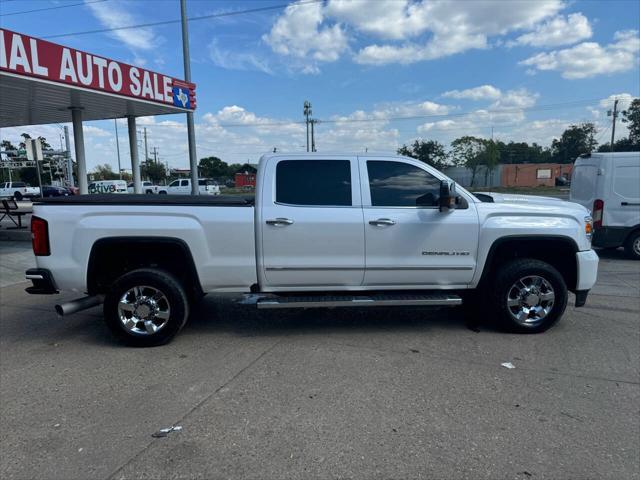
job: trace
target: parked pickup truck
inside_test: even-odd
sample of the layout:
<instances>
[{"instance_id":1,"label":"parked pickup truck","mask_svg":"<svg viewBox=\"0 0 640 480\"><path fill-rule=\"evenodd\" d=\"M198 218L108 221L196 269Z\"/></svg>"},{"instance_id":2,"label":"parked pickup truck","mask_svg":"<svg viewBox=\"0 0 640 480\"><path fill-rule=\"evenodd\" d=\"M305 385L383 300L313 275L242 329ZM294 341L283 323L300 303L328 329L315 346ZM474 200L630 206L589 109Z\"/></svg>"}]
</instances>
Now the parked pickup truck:
<instances>
[{"instance_id":1,"label":"parked pickup truck","mask_svg":"<svg viewBox=\"0 0 640 480\"><path fill-rule=\"evenodd\" d=\"M464 303L477 319L493 319L509 331L528 333L543 332L559 320L568 302L568 290L575 293L575 306L582 306L596 280L598 259L590 244L592 223L587 208L570 202L529 203L483 202L428 165L409 158L388 156L315 154L265 155L260 161L255 199L228 196L96 195L41 200L35 204L32 222L33 246L38 268L26 272L33 285L26 290L37 295L66 291L85 292L87 296L55 307L63 315L103 303L104 319L117 338L135 347L167 343L185 325L191 307L204 293L244 294L242 302L262 309L328 307L421 306L455 306Z\"/></svg>"},{"instance_id":2,"label":"parked pickup truck","mask_svg":"<svg viewBox=\"0 0 640 480\"><path fill-rule=\"evenodd\" d=\"M12 197L16 200L20 201L24 198L32 198L40 196L40 187L32 187L27 184L23 182L5 182L0 184L0 197Z\"/></svg>"}]
</instances>

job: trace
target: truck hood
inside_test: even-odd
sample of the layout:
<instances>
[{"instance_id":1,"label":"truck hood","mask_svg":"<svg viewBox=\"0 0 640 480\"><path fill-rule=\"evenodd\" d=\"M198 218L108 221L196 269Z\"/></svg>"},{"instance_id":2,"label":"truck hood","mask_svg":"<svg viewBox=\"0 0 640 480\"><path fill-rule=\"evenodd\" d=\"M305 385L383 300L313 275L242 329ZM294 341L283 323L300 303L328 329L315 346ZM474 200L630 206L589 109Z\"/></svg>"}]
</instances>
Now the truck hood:
<instances>
[{"instance_id":1,"label":"truck hood","mask_svg":"<svg viewBox=\"0 0 640 480\"><path fill-rule=\"evenodd\" d=\"M556 205L560 202L569 203L561 199L553 197L518 194L507 194L492 192L479 192L475 195L479 195L484 202L486 197L490 197L493 201L488 203L529 203L547 205L547 204Z\"/></svg>"}]
</instances>

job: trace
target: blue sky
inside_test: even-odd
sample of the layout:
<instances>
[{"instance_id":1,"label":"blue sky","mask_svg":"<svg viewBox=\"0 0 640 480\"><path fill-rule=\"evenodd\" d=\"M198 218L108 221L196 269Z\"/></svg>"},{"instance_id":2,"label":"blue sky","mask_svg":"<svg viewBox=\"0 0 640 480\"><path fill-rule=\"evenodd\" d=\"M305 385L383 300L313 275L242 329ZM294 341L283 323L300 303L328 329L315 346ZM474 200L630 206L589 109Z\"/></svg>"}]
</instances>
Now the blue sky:
<instances>
[{"instance_id":1,"label":"blue sky","mask_svg":"<svg viewBox=\"0 0 640 480\"><path fill-rule=\"evenodd\" d=\"M310 99L316 119L318 151L392 151L415 138L436 139L446 144L462 135L494 136L505 141L522 140L547 145L571 123L593 121L598 125L601 144L611 135L606 114L614 96L620 98L623 106L640 93L639 49L640 1L486 1L334 0L311 2L305 0L270 10L192 21L190 27L193 82L197 83L198 109L196 113L198 156L216 155L229 162L257 161L259 155L276 147L281 151L302 151L305 140L301 103ZM179 19L179 0L0 0L0 26L37 37ZM65 36L51 41L183 78L179 23L94 34ZM159 146L161 158L172 166L188 166L184 115L139 119L140 128L147 126L150 146ZM105 161L115 166L115 140L112 122L86 122L85 131L89 168ZM193 17L287 5L286 1L224 1L188 0L188 14ZM60 129L56 126L4 128L1 137L15 139L23 131L45 136L56 145ZM129 154L124 121L120 139L121 153Z\"/></svg>"}]
</instances>

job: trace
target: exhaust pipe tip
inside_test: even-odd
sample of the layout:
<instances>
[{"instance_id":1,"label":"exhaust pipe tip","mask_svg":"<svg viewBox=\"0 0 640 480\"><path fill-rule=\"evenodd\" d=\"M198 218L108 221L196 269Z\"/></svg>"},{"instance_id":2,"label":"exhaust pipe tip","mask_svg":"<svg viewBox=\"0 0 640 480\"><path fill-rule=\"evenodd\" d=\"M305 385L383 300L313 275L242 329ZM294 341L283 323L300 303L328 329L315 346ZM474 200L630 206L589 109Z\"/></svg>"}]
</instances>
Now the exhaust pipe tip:
<instances>
[{"instance_id":1,"label":"exhaust pipe tip","mask_svg":"<svg viewBox=\"0 0 640 480\"><path fill-rule=\"evenodd\" d=\"M96 295L94 296L89 296L70 301L62 304L55 305L55 310L59 316L66 316L84 310L97 306L103 303L104 297L103 295Z\"/></svg>"}]
</instances>

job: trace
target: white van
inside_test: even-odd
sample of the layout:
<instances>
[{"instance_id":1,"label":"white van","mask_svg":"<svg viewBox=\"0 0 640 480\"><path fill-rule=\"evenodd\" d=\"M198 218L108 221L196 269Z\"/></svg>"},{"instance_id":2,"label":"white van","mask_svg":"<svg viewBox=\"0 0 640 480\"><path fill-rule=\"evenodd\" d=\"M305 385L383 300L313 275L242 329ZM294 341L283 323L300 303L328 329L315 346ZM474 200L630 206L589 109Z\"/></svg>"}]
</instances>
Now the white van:
<instances>
[{"instance_id":1,"label":"white van","mask_svg":"<svg viewBox=\"0 0 640 480\"><path fill-rule=\"evenodd\" d=\"M591 210L594 224L593 246L611 248L623 246L629 258L640 259L640 152L621 152L619 153L595 153L583 155L574 162L570 192L570 201L581 204Z\"/></svg>"},{"instance_id":2,"label":"white van","mask_svg":"<svg viewBox=\"0 0 640 480\"><path fill-rule=\"evenodd\" d=\"M88 187L88 193L90 194L123 193L127 193L127 185L126 181L122 180L105 180L103 181L95 181L90 183Z\"/></svg>"}]
</instances>

